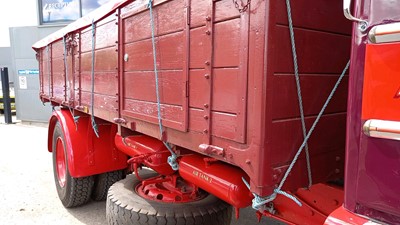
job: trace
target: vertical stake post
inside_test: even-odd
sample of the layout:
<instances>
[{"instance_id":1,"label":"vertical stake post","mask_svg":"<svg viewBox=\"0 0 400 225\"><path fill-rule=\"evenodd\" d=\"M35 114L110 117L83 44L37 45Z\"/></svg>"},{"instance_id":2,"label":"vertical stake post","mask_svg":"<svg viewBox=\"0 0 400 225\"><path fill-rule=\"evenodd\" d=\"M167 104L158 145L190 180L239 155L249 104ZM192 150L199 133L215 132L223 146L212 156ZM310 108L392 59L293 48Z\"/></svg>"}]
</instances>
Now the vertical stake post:
<instances>
[{"instance_id":1,"label":"vertical stake post","mask_svg":"<svg viewBox=\"0 0 400 225\"><path fill-rule=\"evenodd\" d=\"M8 68L6 67L2 68L1 69L1 80L3 96L4 115L5 121L6 124L10 124L12 123L11 104L10 93L9 89L9 85Z\"/></svg>"}]
</instances>

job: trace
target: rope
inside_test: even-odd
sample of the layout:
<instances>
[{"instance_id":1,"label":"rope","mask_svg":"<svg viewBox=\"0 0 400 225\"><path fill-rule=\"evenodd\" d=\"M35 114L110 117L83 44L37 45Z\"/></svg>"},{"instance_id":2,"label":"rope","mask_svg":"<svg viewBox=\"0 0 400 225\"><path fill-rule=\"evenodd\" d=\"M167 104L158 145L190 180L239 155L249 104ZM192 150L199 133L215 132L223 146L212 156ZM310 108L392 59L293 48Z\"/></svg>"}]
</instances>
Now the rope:
<instances>
[{"instance_id":1,"label":"rope","mask_svg":"<svg viewBox=\"0 0 400 225\"><path fill-rule=\"evenodd\" d=\"M304 139L306 137L307 131L305 123L304 113L300 82L299 76L298 65L296 47L295 42L295 38L293 26L293 22L291 14L291 11L290 0L286 0L287 11L289 27L292 52L294 67L294 72L295 76L299 107L300 111L301 123L302 127L303 137ZM309 183L308 188L311 187L312 183L312 176L309 152L308 145L306 142L305 148L305 152L306 158L307 168Z\"/></svg>"},{"instance_id":2,"label":"rope","mask_svg":"<svg viewBox=\"0 0 400 225\"><path fill-rule=\"evenodd\" d=\"M288 198L292 200L300 206L302 206L301 202L294 196L288 193L281 190L287 179L290 173L298 159L308 140L312 134L315 128L336 91L350 65L350 59L345 67L328 97L311 127L302 144L299 148L291 163L285 173L278 187L274 189L274 193L269 196L265 198L262 198L253 193L255 197L253 200L253 208L257 210L263 205L273 201L276 197L277 194L283 195ZM244 181L247 186L250 189L249 185Z\"/></svg>"},{"instance_id":3,"label":"rope","mask_svg":"<svg viewBox=\"0 0 400 225\"><path fill-rule=\"evenodd\" d=\"M286 196L289 195L288 193L281 191L281 189L286 181L290 173L298 159L301 153L307 142L310 137L328 105L337 89L350 65L350 60L349 60L346 65L341 75L340 76L331 92L323 106L317 117L309 131L301 146L300 147L297 152L280 183L278 187L273 191L278 194L282 194Z\"/></svg>"},{"instance_id":4,"label":"rope","mask_svg":"<svg viewBox=\"0 0 400 225\"><path fill-rule=\"evenodd\" d=\"M149 0L148 7L149 7L151 24L152 43L154 70L155 78L156 90L157 110L158 121L160 133L161 137L163 133L162 119L161 112L161 108L159 92L159 81L158 76L157 59L155 41L155 33L154 22L152 6L152 0Z\"/></svg>"},{"instance_id":5,"label":"rope","mask_svg":"<svg viewBox=\"0 0 400 225\"><path fill-rule=\"evenodd\" d=\"M161 111L161 107L159 89L159 81L157 63L156 47L155 42L155 29L153 13L152 0L149 0L148 5L150 16L152 41L153 55L154 70L155 78L156 94L157 106L157 112L158 122L160 134L162 140L163 134L163 129ZM167 142L163 141L164 144L171 154L171 155L168 159L168 163L171 165L174 170L178 170L178 166L176 163L177 156L173 151L169 144Z\"/></svg>"},{"instance_id":6,"label":"rope","mask_svg":"<svg viewBox=\"0 0 400 225\"><path fill-rule=\"evenodd\" d=\"M95 43L96 27L93 19L92 21L92 59L91 78L91 122L92 128L97 138L99 138L98 127L95 121L94 114L94 82L95 58Z\"/></svg>"}]
</instances>

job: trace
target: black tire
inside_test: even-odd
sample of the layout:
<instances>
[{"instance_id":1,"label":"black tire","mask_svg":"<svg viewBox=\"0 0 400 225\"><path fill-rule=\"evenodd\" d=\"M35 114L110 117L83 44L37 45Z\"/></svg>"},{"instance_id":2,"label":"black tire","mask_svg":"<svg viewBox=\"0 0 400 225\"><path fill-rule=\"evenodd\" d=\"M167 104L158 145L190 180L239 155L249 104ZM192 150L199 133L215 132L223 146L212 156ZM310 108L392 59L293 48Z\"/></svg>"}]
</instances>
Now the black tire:
<instances>
[{"instance_id":1,"label":"black tire","mask_svg":"<svg viewBox=\"0 0 400 225\"><path fill-rule=\"evenodd\" d=\"M94 183L94 178L92 176L77 178L72 177L69 172L66 147L65 142L65 137L63 132L59 123L57 121L53 134L53 143L52 147L53 163L53 169L55 182L58 195L64 207L69 208L76 207L87 203L90 199ZM62 186L60 183L60 179L57 170L57 162L56 155L58 150L57 147L57 141L59 140L62 142L65 159L65 181Z\"/></svg>"},{"instance_id":2,"label":"black tire","mask_svg":"<svg viewBox=\"0 0 400 225\"><path fill-rule=\"evenodd\" d=\"M126 174L125 170L116 170L118 171L113 171L100 174L95 176L95 181L93 190L92 195L92 199L96 201L102 201L106 200L107 196L107 193L112 184L126 177Z\"/></svg>"},{"instance_id":3,"label":"black tire","mask_svg":"<svg viewBox=\"0 0 400 225\"><path fill-rule=\"evenodd\" d=\"M132 174L127 176L124 180L119 181L110 187L107 198L106 209L106 216L109 225L204 225L227 225L231 223L232 209L230 205L212 195L209 195L203 199L195 202L185 203L162 203L145 199L138 195L134 189L140 181ZM146 178L152 177L156 174L149 174L140 176Z\"/></svg>"}]
</instances>

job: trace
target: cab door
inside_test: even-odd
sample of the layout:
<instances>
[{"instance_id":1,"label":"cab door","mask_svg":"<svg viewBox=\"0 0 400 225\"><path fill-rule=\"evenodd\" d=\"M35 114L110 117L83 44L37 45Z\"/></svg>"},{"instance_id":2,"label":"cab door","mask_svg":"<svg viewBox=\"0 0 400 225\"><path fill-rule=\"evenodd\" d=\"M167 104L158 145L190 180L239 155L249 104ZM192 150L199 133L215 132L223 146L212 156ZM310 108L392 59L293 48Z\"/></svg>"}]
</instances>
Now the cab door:
<instances>
[{"instance_id":1,"label":"cab door","mask_svg":"<svg viewBox=\"0 0 400 225\"><path fill-rule=\"evenodd\" d=\"M346 152L345 208L351 211L381 222L396 224L400 223L400 96L400 0L358 0L354 1L344 0L345 11L346 17L354 21L353 32L351 64L349 87ZM354 13L350 13L351 2Z\"/></svg>"}]
</instances>

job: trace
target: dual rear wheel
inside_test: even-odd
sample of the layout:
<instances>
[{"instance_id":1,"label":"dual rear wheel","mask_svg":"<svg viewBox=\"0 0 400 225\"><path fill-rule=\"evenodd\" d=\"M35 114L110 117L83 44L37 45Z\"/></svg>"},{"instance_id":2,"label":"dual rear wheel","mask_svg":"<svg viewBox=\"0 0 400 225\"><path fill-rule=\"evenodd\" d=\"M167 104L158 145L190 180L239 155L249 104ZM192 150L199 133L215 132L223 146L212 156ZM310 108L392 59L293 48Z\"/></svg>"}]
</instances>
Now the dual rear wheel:
<instances>
[{"instance_id":1,"label":"dual rear wheel","mask_svg":"<svg viewBox=\"0 0 400 225\"><path fill-rule=\"evenodd\" d=\"M55 183L58 195L63 205L67 208L77 207L86 203L91 199L98 201L102 201L106 200L108 188L117 181L123 179L125 176L125 171L121 170L109 172L97 175L77 178L72 177L69 172L67 156L67 151L65 137L60 124L58 123L54 127L52 152L53 156L53 167Z\"/></svg>"},{"instance_id":2,"label":"dual rear wheel","mask_svg":"<svg viewBox=\"0 0 400 225\"><path fill-rule=\"evenodd\" d=\"M55 182L59 198L64 206L68 208L79 206L86 203L91 199L99 201L107 199L106 208L106 215L108 224L113 225L186 225L192 224L201 225L226 225L230 224L232 209L228 204L221 200L210 194L198 200L184 203L168 203L160 201L155 201L144 198L138 194L136 189L141 182L133 174L129 175L124 179L125 175L124 171L116 171L105 173L99 175L77 178L72 177L69 173L68 162L68 157L65 137L60 124L56 123L53 135L53 166ZM144 179L156 176L156 173L149 173L142 176Z\"/></svg>"}]
</instances>

